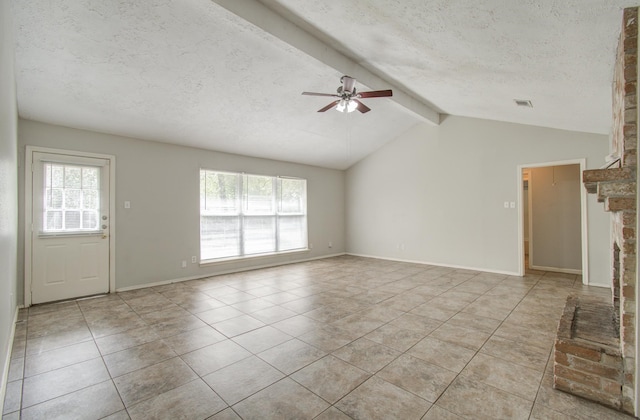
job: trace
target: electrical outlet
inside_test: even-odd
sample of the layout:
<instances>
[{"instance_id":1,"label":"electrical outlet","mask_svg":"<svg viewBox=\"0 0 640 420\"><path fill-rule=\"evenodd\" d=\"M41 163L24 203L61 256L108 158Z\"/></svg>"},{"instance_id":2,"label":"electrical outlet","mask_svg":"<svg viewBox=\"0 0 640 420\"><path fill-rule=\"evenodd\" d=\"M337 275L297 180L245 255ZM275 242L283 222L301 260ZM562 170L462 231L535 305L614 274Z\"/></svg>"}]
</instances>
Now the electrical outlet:
<instances>
[{"instance_id":1,"label":"electrical outlet","mask_svg":"<svg viewBox=\"0 0 640 420\"><path fill-rule=\"evenodd\" d=\"M311 242L309 245L309 249L313 249L313 245Z\"/></svg>"},{"instance_id":2,"label":"electrical outlet","mask_svg":"<svg viewBox=\"0 0 640 420\"><path fill-rule=\"evenodd\" d=\"M509 202L507 201L505 201L503 205L504 205L504 208L509 208Z\"/></svg>"},{"instance_id":3,"label":"electrical outlet","mask_svg":"<svg viewBox=\"0 0 640 420\"><path fill-rule=\"evenodd\" d=\"M197 261L197 260L196 256L192 256L191 259L191 263L196 263Z\"/></svg>"},{"instance_id":4,"label":"electrical outlet","mask_svg":"<svg viewBox=\"0 0 640 420\"><path fill-rule=\"evenodd\" d=\"M126 209L130 209L131 207L131 202L129 201L124 201L124 208Z\"/></svg>"},{"instance_id":5,"label":"electrical outlet","mask_svg":"<svg viewBox=\"0 0 640 420\"><path fill-rule=\"evenodd\" d=\"M332 248L333 245L331 241L328 243L328 247L331 248Z\"/></svg>"},{"instance_id":6,"label":"electrical outlet","mask_svg":"<svg viewBox=\"0 0 640 420\"><path fill-rule=\"evenodd\" d=\"M510 208L514 209L515 207L516 209L516 203L514 202L510 202Z\"/></svg>"},{"instance_id":7,"label":"electrical outlet","mask_svg":"<svg viewBox=\"0 0 640 420\"><path fill-rule=\"evenodd\" d=\"M187 261L185 260L183 260L181 264L181 268L186 268L187 266Z\"/></svg>"}]
</instances>

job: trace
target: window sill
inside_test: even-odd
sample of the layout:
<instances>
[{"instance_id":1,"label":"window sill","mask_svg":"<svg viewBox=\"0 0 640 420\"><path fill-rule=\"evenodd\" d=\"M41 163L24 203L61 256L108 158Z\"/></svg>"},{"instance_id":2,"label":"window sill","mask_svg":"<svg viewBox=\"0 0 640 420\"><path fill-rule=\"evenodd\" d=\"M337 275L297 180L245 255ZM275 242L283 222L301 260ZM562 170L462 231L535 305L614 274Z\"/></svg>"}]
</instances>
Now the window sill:
<instances>
[{"instance_id":1,"label":"window sill","mask_svg":"<svg viewBox=\"0 0 640 420\"><path fill-rule=\"evenodd\" d=\"M215 259L203 260L198 264L202 267L207 266L229 264L241 262L246 261L251 261L264 259L282 256L287 256L291 255L308 253L311 251L308 247L303 249L299 249L287 251L280 252L259 254L247 256Z\"/></svg>"}]
</instances>

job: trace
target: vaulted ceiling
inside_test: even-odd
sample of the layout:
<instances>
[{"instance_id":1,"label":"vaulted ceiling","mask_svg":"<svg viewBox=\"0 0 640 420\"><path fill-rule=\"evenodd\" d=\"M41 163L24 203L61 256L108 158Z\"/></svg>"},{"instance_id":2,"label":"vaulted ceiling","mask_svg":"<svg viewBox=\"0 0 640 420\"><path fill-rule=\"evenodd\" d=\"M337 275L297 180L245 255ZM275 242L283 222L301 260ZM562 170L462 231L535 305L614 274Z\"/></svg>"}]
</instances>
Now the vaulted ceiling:
<instances>
[{"instance_id":1,"label":"vaulted ceiling","mask_svg":"<svg viewBox=\"0 0 640 420\"><path fill-rule=\"evenodd\" d=\"M341 169L345 169L418 123L439 124L443 115L449 114L595 133L609 134L611 123L611 83L622 8L637 5L637 0L488 0L472 2L460 0L349 0L333 1L289 0L112 0L13 0L19 115L25 118L90 130L227 152ZM393 88L394 97L362 100L373 110L368 113L316 112L332 99L299 95L304 91L334 93L344 73L356 78L358 91ZM533 108L516 107L514 99L532 100Z\"/></svg>"}]
</instances>

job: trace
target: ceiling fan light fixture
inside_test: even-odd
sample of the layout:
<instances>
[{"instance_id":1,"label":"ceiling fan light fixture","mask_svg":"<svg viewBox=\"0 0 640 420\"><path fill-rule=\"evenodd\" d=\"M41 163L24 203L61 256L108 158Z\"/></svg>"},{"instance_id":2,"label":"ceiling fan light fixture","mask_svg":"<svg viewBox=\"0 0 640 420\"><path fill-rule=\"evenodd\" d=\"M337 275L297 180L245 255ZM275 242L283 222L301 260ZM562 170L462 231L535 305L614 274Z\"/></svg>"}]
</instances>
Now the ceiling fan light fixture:
<instances>
[{"instance_id":1,"label":"ceiling fan light fixture","mask_svg":"<svg viewBox=\"0 0 640 420\"><path fill-rule=\"evenodd\" d=\"M350 113L356 110L358 105L355 101L342 99L344 100L340 100L340 101L336 107L336 110L340 112L345 112Z\"/></svg>"}]
</instances>

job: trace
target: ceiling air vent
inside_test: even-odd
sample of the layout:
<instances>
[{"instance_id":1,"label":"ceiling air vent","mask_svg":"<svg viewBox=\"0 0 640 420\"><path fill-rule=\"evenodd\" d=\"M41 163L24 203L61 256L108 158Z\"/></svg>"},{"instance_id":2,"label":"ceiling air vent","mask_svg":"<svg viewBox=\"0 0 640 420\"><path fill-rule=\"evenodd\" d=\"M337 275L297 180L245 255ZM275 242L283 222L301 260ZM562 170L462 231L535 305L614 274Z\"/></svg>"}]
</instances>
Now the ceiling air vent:
<instances>
[{"instance_id":1,"label":"ceiling air vent","mask_svg":"<svg viewBox=\"0 0 640 420\"><path fill-rule=\"evenodd\" d=\"M532 103L530 100L514 99L515 102L517 106L522 107L534 108L533 107Z\"/></svg>"}]
</instances>

